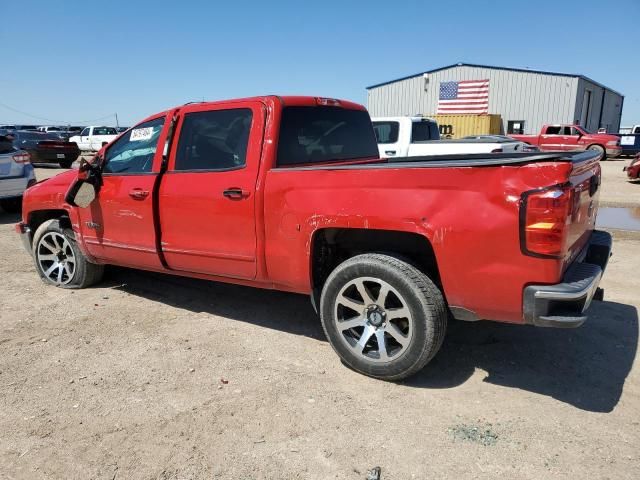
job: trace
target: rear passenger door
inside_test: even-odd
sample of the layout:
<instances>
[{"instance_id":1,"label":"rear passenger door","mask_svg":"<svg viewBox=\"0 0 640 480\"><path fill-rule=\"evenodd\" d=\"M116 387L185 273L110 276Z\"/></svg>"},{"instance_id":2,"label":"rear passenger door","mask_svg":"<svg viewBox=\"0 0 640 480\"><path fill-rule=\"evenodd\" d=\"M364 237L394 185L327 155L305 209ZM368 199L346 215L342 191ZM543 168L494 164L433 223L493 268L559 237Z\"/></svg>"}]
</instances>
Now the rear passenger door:
<instances>
[{"instance_id":1,"label":"rear passenger door","mask_svg":"<svg viewBox=\"0 0 640 480\"><path fill-rule=\"evenodd\" d=\"M265 116L263 105L258 102L241 102L215 106L191 105L182 109L177 123L167 171L162 180L159 195L159 208L162 250L169 269L245 279L253 279L256 275L256 183L260 162Z\"/></svg>"},{"instance_id":2,"label":"rear passenger door","mask_svg":"<svg viewBox=\"0 0 640 480\"><path fill-rule=\"evenodd\" d=\"M563 131L561 126L548 126L546 130L540 137L540 142L539 146L541 149L553 151L560 151L565 149L563 145Z\"/></svg>"}]
</instances>

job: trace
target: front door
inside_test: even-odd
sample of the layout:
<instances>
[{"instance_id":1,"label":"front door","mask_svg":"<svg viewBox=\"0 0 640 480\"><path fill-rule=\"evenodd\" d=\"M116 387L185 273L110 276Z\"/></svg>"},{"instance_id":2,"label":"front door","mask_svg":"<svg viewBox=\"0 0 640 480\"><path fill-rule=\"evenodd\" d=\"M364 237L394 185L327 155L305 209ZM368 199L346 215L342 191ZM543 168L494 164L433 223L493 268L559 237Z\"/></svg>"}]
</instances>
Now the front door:
<instances>
[{"instance_id":1,"label":"front door","mask_svg":"<svg viewBox=\"0 0 640 480\"><path fill-rule=\"evenodd\" d=\"M568 151L579 150L584 150L585 147L579 143L580 137L578 134L579 133L575 127L565 126L563 129L563 135L562 139L563 149Z\"/></svg>"},{"instance_id":2,"label":"front door","mask_svg":"<svg viewBox=\"0 0 640 480\"><path fill-rule=\"evenodd\" d=\"M255 219L256 183L261 153L265 116L262 104L257 101L215 106L190 105L181 110L170 156L168 170L161 182L159 201L162 251L169 269L253 280L256 275L256 224Z\"/></svg>"},{"instance_id":3,"label":"front door","mask_svg":"<svg viewBox=\"0 0 640 480\"><path fill-rule=\"evenodd\" d=\"M90 254L106 262L144 268L162 268L156 248L156 243L152 193L161 162L162 150L157 148L160 139L163 144L165 116L161 116L134 127L106 150L103 171L103 184L98 193L97 198L88 208L79 210L83 236Z\"/></svg>"}]
</instances>

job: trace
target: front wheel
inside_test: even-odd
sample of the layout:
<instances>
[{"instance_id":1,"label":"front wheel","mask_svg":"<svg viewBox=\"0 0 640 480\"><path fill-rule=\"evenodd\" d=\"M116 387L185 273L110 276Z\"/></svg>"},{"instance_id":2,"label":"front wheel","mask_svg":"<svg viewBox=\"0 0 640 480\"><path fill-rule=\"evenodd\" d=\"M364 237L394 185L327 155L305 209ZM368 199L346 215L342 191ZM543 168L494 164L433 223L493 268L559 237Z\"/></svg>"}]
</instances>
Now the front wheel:
<instances>
[{"instance_id":1,"label":"front wheel","mask_svg":"<svg viewBox=\"0 0 640 480\"><path fill-rule=\"evenodd\" d=\"M384 254L365 254L353 257L339 265L329 276L323 288L320 303L321 322L330 343L344 363L360 373L385 380L401 380L421 370L435 355L441 346L446 330L447 312L442 294L432 281L418 269L399 259Z\"/></svg>"},{"instance_id":2,"label":"front wheel","mask_svg":"<svg viewBox=\"0 0 640 480\"><path fill-rule=\"evenodd\" d=\"M104 266L89 262L79 249L72 230L61 227L59 220L53 219L45 222L39 226L34 235L32 249L37 271L44 282L63 288L77 289L87 287L101 280L104 270Z\"/></svg>"}]
</instances>

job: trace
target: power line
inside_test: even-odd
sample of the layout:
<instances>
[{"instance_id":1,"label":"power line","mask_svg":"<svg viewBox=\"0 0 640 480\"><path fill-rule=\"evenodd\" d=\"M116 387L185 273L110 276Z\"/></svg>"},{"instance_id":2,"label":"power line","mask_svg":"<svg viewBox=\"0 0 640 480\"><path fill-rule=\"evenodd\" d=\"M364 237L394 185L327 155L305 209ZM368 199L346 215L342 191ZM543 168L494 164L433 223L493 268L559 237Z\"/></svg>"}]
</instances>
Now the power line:
<instances>
[{"instance_id":1,"label":"power line","mask_svg":"<svg viewBox=\"0 0 640 480\"><path fill-rule=\"evenodd\" d=\"M47 122L63 124L85 124L90 123L109 118L113 118L117 114L111 114L98 118L87 120L74 121L72 122L64 120L57 120L39 116L30 114L14 108L5 104L0 102L0 106L6 109L26 116L34 119L47 121Z\"/></svg>"}]
</instances>

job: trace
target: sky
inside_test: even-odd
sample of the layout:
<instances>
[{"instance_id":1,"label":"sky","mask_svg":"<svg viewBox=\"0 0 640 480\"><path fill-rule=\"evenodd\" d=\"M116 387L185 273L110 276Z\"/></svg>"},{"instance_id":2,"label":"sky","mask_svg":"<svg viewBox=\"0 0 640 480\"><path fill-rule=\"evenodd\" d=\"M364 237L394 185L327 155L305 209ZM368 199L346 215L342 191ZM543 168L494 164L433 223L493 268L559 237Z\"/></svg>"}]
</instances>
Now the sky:
<instances>
[{"instance_id":1,"label":"sky","mask_svg":"<svg viewBox=\"0 0 640 480\"><path fill-rule=\"evenodd\" d=\"M154 113L189 101L214 100L266 94L301 94L349 99L366 105L366 86L460 62L583 74L625 95L622 125L640 124L640 64L637 46L640 21L640 0L488 1L317 0L279 1L111 0L107 2L77 1L0 0L0 43L3 47L0 63L0 123L79 124L115 124L115 112L121 125L131 125Z\"/></svg>"}]
</instances>

